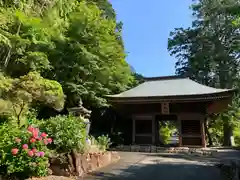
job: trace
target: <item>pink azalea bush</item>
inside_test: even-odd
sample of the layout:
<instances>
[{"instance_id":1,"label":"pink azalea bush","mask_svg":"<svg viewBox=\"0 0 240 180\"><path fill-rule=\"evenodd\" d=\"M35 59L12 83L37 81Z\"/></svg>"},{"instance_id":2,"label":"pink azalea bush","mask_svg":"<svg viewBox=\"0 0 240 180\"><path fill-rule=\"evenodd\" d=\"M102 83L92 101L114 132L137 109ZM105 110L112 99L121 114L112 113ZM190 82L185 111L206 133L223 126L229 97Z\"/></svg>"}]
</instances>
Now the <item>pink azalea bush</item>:
<instances>
[{"instance_id":1,"label":"pink azalea bush","mask_svg":"<svg viewBox=\"0 0 240 180\"><path fill-rule=\"evenodd\" d=\"M40 132L40 130L36 127L30 126L26 129L21 129L6 127L5 130L0 129L0 137L4 134L7 138L0 139L0 148L3 150L0 153L0 174L7 174L9 175L14 174L18 176L26 175L33 176L43 176L47 175L48 169L48 160L49 150L47 147L48 144L52 143L53 140L44 132Z\"/></svg>"}]
</instances>

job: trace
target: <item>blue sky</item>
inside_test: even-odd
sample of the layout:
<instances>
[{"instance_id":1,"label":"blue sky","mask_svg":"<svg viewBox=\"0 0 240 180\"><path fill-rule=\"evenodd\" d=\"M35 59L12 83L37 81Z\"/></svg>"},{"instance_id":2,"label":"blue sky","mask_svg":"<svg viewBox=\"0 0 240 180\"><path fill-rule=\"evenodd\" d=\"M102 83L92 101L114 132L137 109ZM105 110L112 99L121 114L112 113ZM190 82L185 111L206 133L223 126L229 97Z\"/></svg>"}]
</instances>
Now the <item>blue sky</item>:
<instances>
[{"instance_id":1,"label":"blue sky","mask_svg":"<svg viewBox=\"0 0 240 180\"><path fill-rule=\"evenodd\" d=\"M123 37L125 45L125 49L128 55L127 59L128 63L132 65L136 71L148 77L153 76L160 76L173 75L175 72L175 65L176 59L170 55L167 49L167 43L170 31L178 27L187 27L191 25L192 19L190 7L192 0L119 0L110 0L117 14L117 19L122 21L124 26L123 29Z\"/></svg>"}]
</instances>

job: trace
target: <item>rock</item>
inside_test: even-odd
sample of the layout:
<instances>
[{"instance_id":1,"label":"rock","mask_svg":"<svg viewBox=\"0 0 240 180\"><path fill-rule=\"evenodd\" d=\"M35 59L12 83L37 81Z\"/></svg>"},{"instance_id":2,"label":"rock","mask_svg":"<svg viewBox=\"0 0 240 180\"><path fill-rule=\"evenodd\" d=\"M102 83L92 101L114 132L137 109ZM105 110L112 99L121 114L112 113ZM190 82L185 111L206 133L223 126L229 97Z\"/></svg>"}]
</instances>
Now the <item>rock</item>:
<instances>
[{"instance_id":1,"label":"rock","mask_svg":"<svg viewBox=\"0 0 240 180\"><path fill-rule=\"evenodd\" d=\"M53 172L49 167L48 169L48 175L52 175L53 173ZM1 180L1 179L0 178L0 180Z\"/></svg>"},{"instance_id":2,"label":"rock","mask_svg":"<svg viewBox=\"0 0 240 180\"><path fill-rule=\"evenodd\" d=\"M80 156L79 159L80 157L79 161L81 161L80 164L80 168L82 168L83 172L87 173L90 168L91 170L88 159L88 155L85 154L85 155ZM89 159L90 161L90 158Z\"/></svg>"},{"instance_id":3,"label":"rock","mask_svg":"<svg viewBox=\"0 0 240 180\"><path fill-rule=\"evenodd\" d=\"M131 148L131 152L139 152L140 148L140 146L138 145L131 145L130 150Z\"/></svg>"},{"instance_id":4,"label":"rock","mask_svg":"<svg viewBox=\"0 0 240 180\"><path fill-rule=\"evenodd\" d=\"M53 165L55 166L51 166L52 174L54 175L61 176L65 176L69 177L70 175L67 170L62 168L59 166Z\"/></svg>"},{"instance_id":5,"label":"rock","mask_svg":"<svg viewBox=\"0 0 240 180\"><path fill-rule=\"evenodd\" d=\"M86 173L91 172L99 168L107 165L121 158L117 152L99 152L97 153L82 154L74 153L74 159L71 155L72 163L77 166L75 166L75 170L71 169L71 165L65 162L63 163L57 158L51 159L50 163L51 162L52 162L49 170L49 175L65 176L67 177L71 176L69 175L83 177L83 174Z\"/></svg>"},{"instance_id":6,"label":"rock","mask_svg":"<svg viewBox=\"0 0 240 180\"><path fill-rule=\"evenodd\" d=\"M151 146L151 152L156 152L156 146Z\"/></svg>"}]
</instances>

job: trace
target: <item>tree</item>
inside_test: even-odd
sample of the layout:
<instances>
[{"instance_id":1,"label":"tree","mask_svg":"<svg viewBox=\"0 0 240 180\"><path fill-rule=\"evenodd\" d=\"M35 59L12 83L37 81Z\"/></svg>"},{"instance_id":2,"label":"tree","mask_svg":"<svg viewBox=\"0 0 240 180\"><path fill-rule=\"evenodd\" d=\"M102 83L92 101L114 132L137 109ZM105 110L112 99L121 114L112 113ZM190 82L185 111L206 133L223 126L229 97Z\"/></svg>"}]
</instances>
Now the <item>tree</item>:
<instances>
[{"instance_id":1,"label":"tree","mask_svg":"<svg viewBox=\"0 0 240 180\"><path fill-rule=\"evenodd\" d=\"M39 73L35 72L31 72L26 75L18 78L13 79L5 76L1 73L0 80L1 87L0 85L1 98L4 99L9 108L10 114L13 114L16 119L18 126L22 125L21 124L21 120L25 120L24 117L32 105L40 103L53 107L58 110L62 109L64 105L64 96L61 85L55 81L45 79L41 77Z\"/></svg>"},{"instance_id":2,"label":"tree","mask_svg":"<svg viewBox=\"0 0 240 180\"><path fill-rule=\"evenodd\" d=\"M123 43L121 37L121 23L117 24L115 13L111 5L108 1L86 1L78 2L77 0L65 1L67 0L59 1L53 0L48 2L36 1L32 2L18 1L9 2L3 1L0 13L3 20L0 25L0 31L3 35L1 48L2 52L0 55L2 60L1 69L9 76L16 78L23 76L32 71L37 71L45 78L57 80L63 87L64 92L67 96L66 101L68 106L75 106L78 102L80 98L83 99L84 105L89 107L93 106L97 107L107 105L104 95L112 93L116 93L124 90L130 86L134 80L129 66L125 60L125 55Z\"/></svg>"},{"instance_id":3,"label":"tree","mask_svg":"<svg viewBox=\"0 0 240 180\"><path fill-rule=\"evenodd\" d=\"M170 33L168 48L171 54L177 58L176 69L176 74L186 74L199 82L209 86L224 88L232 88L238 86L239 78L240 59L239 48L240 47L239 40L239 28L233 24L237 17L236 9L240 6L239 2L234 0L226 0L222 1L218 0L201 0L192 5L193 14L195 17L192 26L186 29L181 28L175 29L175 31ZM229 131L230 131L228 121L225 121L224 135L225 139L225 144L230 141Z\"/></svg>"},{"instance_id":4,"label":"tree","mask_svg":"<svg viewBox=\"0 0 240 180\"><path fill-rule=\"evenodd\" d=\"M110 0L87 0L87 2L91 3L95 3L98 7L99 9L103 11L103 14L105 18L110 18L108 19L116 20L116 15L115 11L112 6L112 4L108 1Z\"/></svg>"},{"instance_id":5,"label":"tree","mask_svg":"<svg viewBox=\"0 0 240 180\"><path fill-rule=\"evenodd\" d=\"M102 106L107 105L103 95L111 93L116 93L126 89L128 85L133 79L129 65L126 63L124 49L118 41L115 34L116 24L114 20L105 19L101 15L101 11L94 5L89 5L83 2L78 5L77 10L69 14L69 25L66 30L64 39L55 42L56 47L55 51L49 52L49 58L55 70L47 72L47 77L53 77L62 84L64 91L68 97L68 106L75 106L78 101L78 97L82 97L85 106Z\"/></svg>"}]
</instances>

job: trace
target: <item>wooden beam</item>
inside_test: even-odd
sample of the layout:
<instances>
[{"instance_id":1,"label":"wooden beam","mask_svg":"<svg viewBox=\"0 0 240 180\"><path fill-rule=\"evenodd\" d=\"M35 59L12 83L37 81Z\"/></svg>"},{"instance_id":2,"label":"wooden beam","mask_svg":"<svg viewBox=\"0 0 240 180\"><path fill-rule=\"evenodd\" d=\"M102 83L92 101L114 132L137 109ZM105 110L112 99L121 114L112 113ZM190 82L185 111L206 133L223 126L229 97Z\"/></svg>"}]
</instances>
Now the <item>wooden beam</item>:
<instances>
[{"instance_id":1,"label":"wooden beam","mask_svg":"<svg viewBox=\"0 0 240 180\"><path fill-rule=\"evenodd\" d=\"M229 98L218 100L212 101L212 103L208 105L207 109L207 113L209 114L218 113L228 108L228 105L231 104L232 100L232 99L230 96Z\"/></svg>"},{"instance_id":2,"label":"wooden beam","mask_svg":"<svg viewBox=\"0 0 240 180\"><path fill-rule=\"evenodd\" d=\"M136 131L135 126L136 122L134 121L136 121L134 117L132 119L132 124L133 122L132 127L133 127L132 130L132 144L135 144Z\"/></svg>"},{"instance_id":3,"label":"wooden beam","mask_svg":"<svg viewBox=\"0 0 240 180\"><path fill-rule=\"evenodd\" d=\"M155 138L156 140L155 135L156 135L155 132L155 116L152 116L152 144L155 144Z\"/></svg>"},{"instance_id":4,"label":"wooden beam","mask_svg":"<svg viewBox=\"0 0 240 180\"><path fill-rule=\"evenodd\" d=\"M178 115L180 120L198 120L203 119L205 115L202 113L179 113L179 115Z\"/></svg>"},{"instance_id":5,"label":"wooden beam","mask_svg":"<svg viewBox=\"0 0 240 180\"><path fill-rule=\"evenodd\" d=\"M179 115L177 116L178 118L178 125L179 139L179 147L183 146L182 145L182 132L181 119Z\"/></svg>"},{"instance_id":6,"label":"wooden beam","mask_svg":"<svg viewBox=\"0 0 240 180\"><path fill-rule=\"evenodd\" d=\"M131 104L135 104L150 103L169 102L167 103L178 102L185 102L183 103L192 102L208 102L211 100L216 100L221 99L230 98L233 96L230 94L226 95L214 96L213 95L208 97L191 97L193 96L181 98L179 97L171 97L167 98L159 97L148 97L134 98L114 98L108 99L109 102L114 103Z\"/></svg>"}]
</instances>

